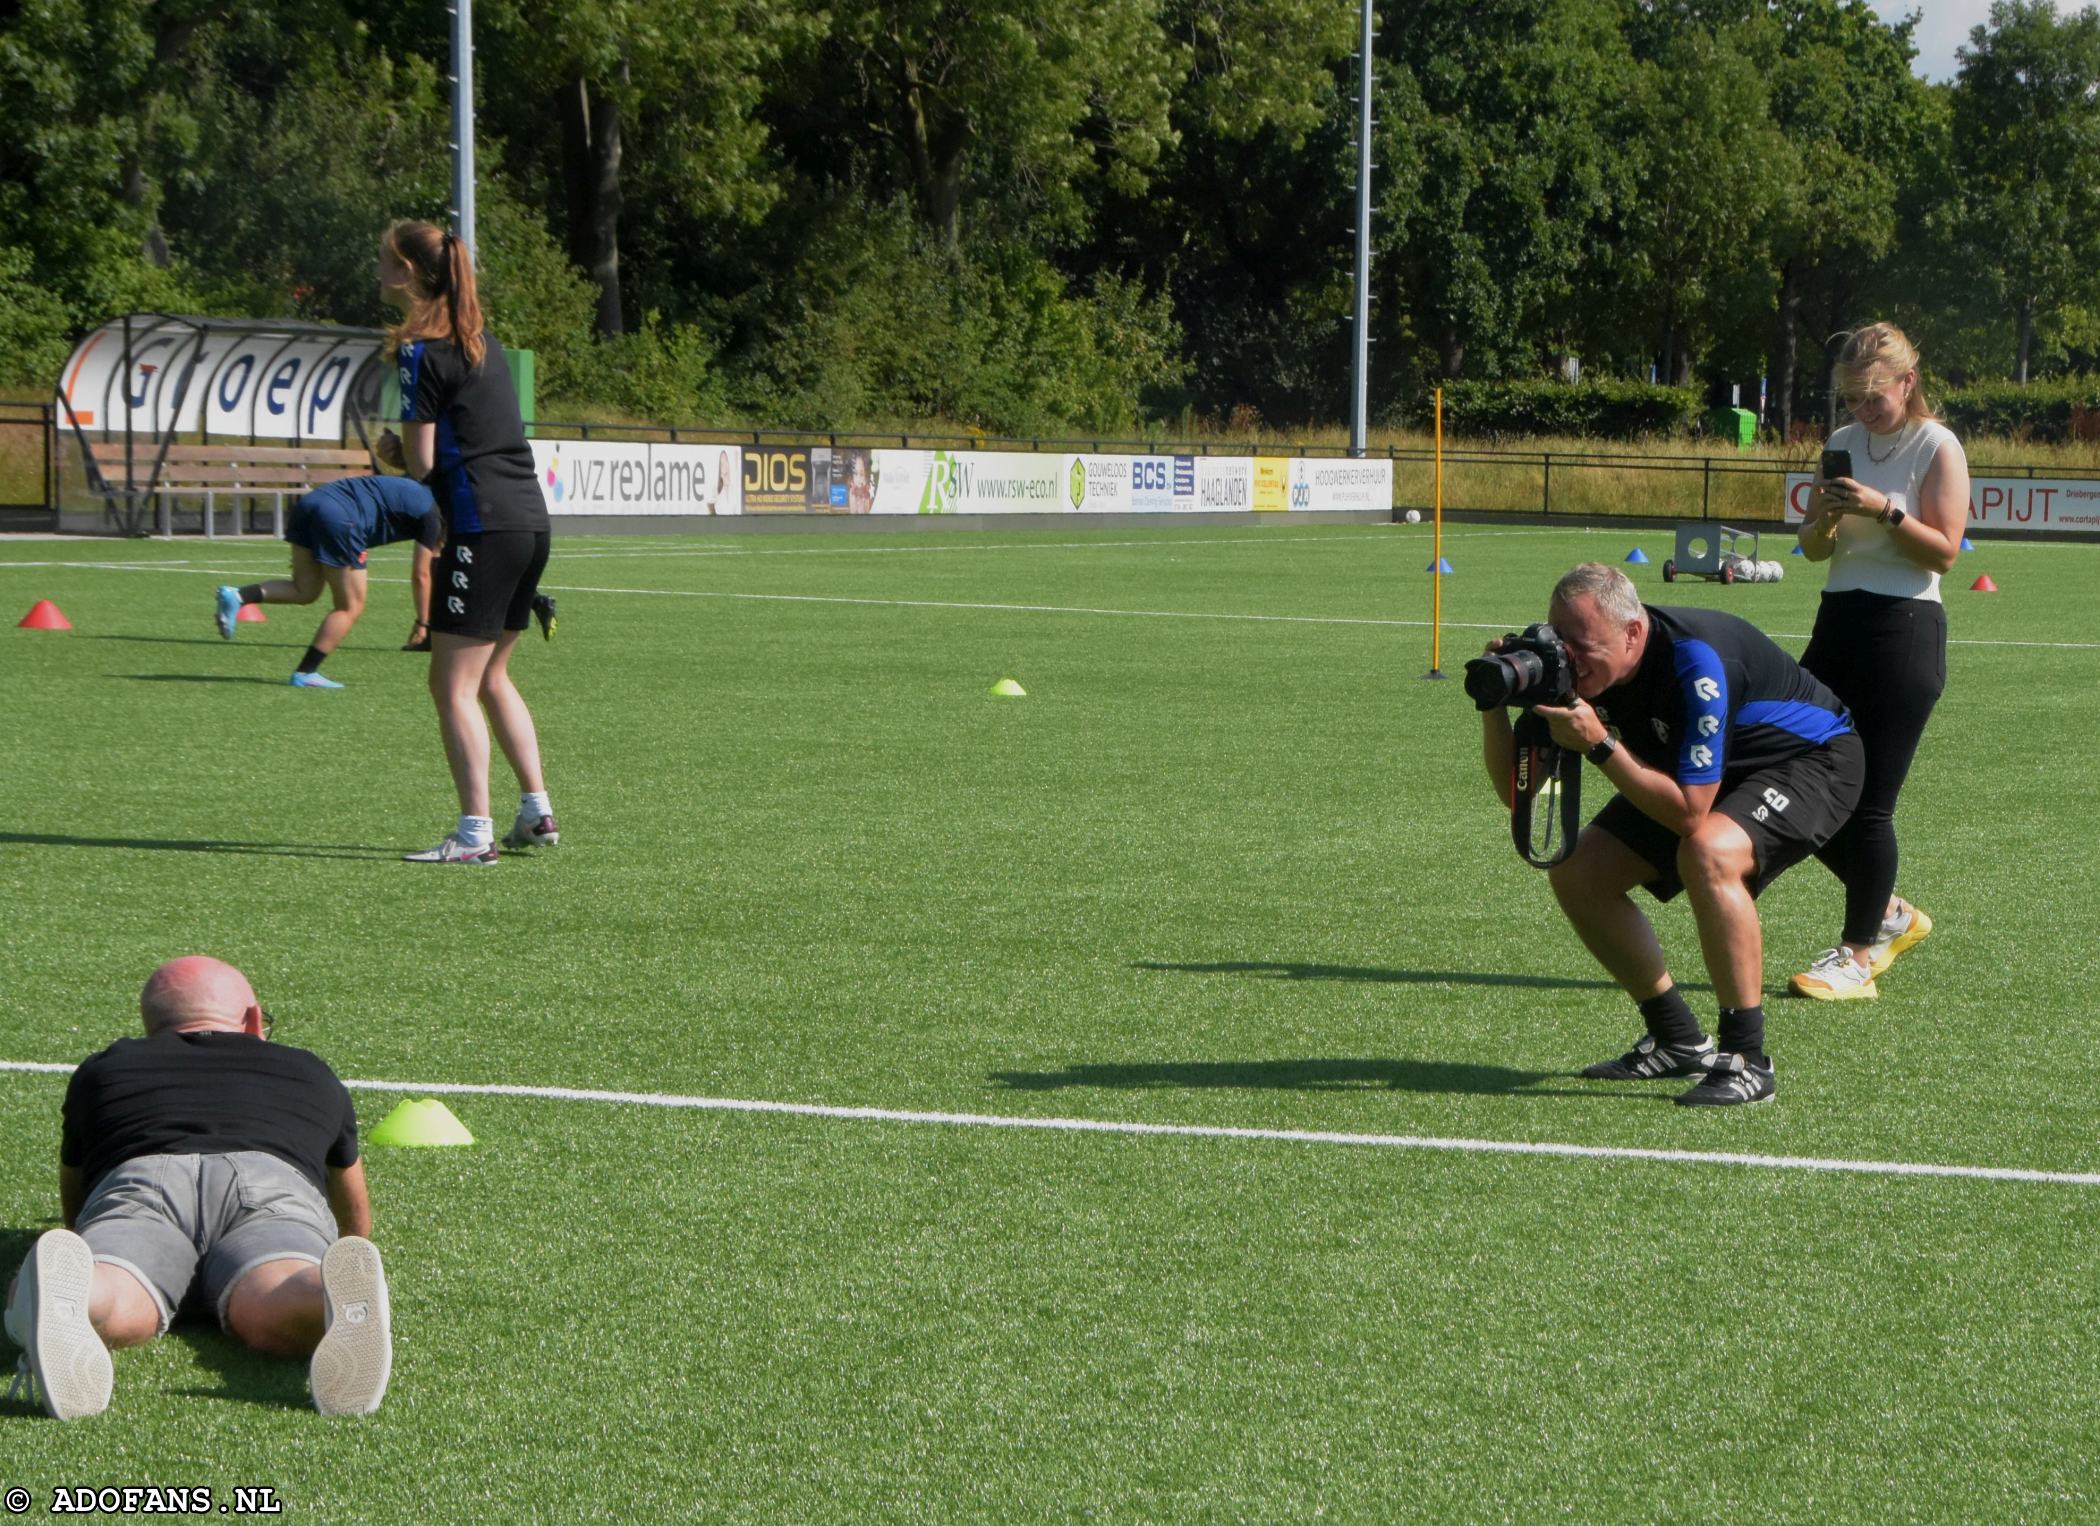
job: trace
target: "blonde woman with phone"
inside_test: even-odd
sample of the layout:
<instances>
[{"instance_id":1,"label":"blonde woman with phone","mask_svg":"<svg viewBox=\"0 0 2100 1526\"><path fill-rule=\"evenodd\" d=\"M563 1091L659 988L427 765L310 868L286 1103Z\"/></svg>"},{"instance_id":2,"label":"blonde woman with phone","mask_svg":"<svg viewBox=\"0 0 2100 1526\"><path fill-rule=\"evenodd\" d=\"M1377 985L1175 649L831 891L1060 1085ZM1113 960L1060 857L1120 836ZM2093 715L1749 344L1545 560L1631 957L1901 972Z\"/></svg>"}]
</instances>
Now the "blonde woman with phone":
<instances>
[{"instance_id":1,"label":"blonde woman with phone","mask_svg":"<svg viewBox=\"0 0 2100 1526\"><path fill-rule=\"evenodd\" d=\"M1804 557L1831 567L1803 665L1844 701L1866 746L1866 781L1853 817L1817 854L1846 887L1842 938L1789 983L1795 994L1822 1000L1875 999L1877 976L1932 932L1931 917L1894 893L1899 863L1894 810L1927 722L1945 684L1946 622L1939 581L1955 562L1969 511L1970 485L1965 452L1953 432L1935 418L1920 386L1918 353L1898 327L1876 322L1845 336L1834 376L1852 420L1832 433L1818 473L1812 507L1797 537Z\"/></svg>"}]
</instances>

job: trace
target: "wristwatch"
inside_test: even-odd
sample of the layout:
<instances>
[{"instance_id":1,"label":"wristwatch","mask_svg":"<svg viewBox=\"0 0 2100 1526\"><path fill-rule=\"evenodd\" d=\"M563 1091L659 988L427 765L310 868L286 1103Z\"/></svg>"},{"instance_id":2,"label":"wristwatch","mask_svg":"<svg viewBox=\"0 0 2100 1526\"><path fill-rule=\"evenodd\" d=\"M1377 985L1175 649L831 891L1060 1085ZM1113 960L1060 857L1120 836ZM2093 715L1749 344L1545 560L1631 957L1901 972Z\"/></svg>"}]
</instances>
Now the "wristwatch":
<instances>
[{"instance_id":1,"label":"wristwatch","mask_svg":"<svg viewBox=\"0 0 2100 1526\"><path fill-rule=\"evenodd\" d=\"M1897 529L1908 517L1904 509L1891 503L1876 518L1891 531Z\"/></svg>"},{"instance_id":2,"label":"wristwatch","mask_svg":"<svg viewBox=\"0 0 2100 1526\"><path fill-rule=\"evenodd\" d=\"M1587 750L1586 755L1589 762L1601 767L1617 752L1619 743L1608 734Z\"/></svg>"}]
</instances>

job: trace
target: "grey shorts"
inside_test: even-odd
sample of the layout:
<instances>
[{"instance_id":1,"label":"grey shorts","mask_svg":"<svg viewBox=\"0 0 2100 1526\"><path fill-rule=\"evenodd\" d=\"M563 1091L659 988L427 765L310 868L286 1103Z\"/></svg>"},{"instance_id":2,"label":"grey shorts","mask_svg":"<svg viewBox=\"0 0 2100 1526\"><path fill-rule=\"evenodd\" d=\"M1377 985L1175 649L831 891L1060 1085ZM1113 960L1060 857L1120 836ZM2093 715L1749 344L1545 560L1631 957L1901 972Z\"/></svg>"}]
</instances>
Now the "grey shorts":
<instances>
[{"instance_id":1,"label":"grey shorts","mask_svg":"<svg viewBox=\"0 0 2100 1526\"><path fill-rule=\"evenodd\" d=\"M85 1201L76 1227L98 1261L127 1269L155 1295L164 1332L194 1285L224 1325L228 1296L242 1277L260 1263L287 1258L317 1263L338 1233L324 1194L294 1166L262 1151L224 1154L171 1154L136 1157L101 1176Z\"/></svg>"}]
</instances>

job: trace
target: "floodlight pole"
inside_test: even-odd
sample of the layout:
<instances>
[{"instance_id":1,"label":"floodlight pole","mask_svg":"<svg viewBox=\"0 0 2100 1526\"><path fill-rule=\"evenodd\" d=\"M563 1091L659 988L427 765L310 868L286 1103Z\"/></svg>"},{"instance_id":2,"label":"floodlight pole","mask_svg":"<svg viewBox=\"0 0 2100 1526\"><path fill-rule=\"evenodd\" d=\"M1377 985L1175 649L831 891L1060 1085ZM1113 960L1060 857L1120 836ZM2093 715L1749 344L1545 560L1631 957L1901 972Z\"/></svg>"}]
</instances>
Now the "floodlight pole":
<instances>
[{"instance_id":1,"label":"floodlight pole","mask_svg":"<svg viewBox=\"0 0 2100 1526\"><path fill-rule=\"evenodd\" d=\"M476 248L472 15L471 0L451 0L453 81L452 126L453 175L450 213L455 235L464 241L471 256Z\"/></svg>"},{"instance_id":2,"label":"floodlight pole","mask_svg":"<svg viewBox=\"0 0 2100 1526\"><path fill-rule=\"evenodd\" d=\"M1373 13L1375 0L1361 0L1360 13L1358 163L1351 427L1350 455L1361 458L1366 450L1367 420L1370 278L1372 79Z\"/></svg>"}]
</instances>

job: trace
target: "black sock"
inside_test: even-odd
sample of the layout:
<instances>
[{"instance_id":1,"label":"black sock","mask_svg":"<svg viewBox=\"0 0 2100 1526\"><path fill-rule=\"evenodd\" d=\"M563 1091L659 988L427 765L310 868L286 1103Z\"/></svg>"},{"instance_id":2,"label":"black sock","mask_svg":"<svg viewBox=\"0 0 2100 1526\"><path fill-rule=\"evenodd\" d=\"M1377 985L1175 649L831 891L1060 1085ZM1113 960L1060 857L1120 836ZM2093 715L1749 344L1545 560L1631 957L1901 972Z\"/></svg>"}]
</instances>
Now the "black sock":
<instances>
[{"instance_id":1,"label":"black sock","mask_svg":"<svg viewBox=\"0 0 2100 1526\"><path fill-rule=\"evenodd\" d=\"M1718 1042L1721 1051L1742 1054L1746 1060L1762 1065L1770 1064L1763 1047L1765 1015L1762 1004L1736 1009L1724 1007L1719 1011Z\"/></svg>"},{"instance_id":2,"label":"black sock","mask_svg":"<svg viewBox=\"0 0 2100 1526\"><path fill-rule=\"evenodd\" d=\"M264 603L263 594L263 585L259 583L239 586L238 592L241 602L245 605Z\"/></svg>"},{"instance_id":3,"label":"black sock","mask_svg":"<svg viewBox=\"0 0 2100 1526\"><path fill-rule=\"evenodd\" d=\"M1698 1022L1679 990L1673 985L1668 990L1639 1004L1639 1010L1649 1033L1661 1044L1682 1047L1696 1046L1702 1037Z\"/></svg>"},{"instance_id":4,"label":"black sock","mask_svg":"<svg viewBox=\"0 0 2100 1526\"><path fill-rule=\"evenodd\" d=\"M315 646L309 646L297 669L301 673L316 673L328 654Z\"/></svg>"}]
</instances>

